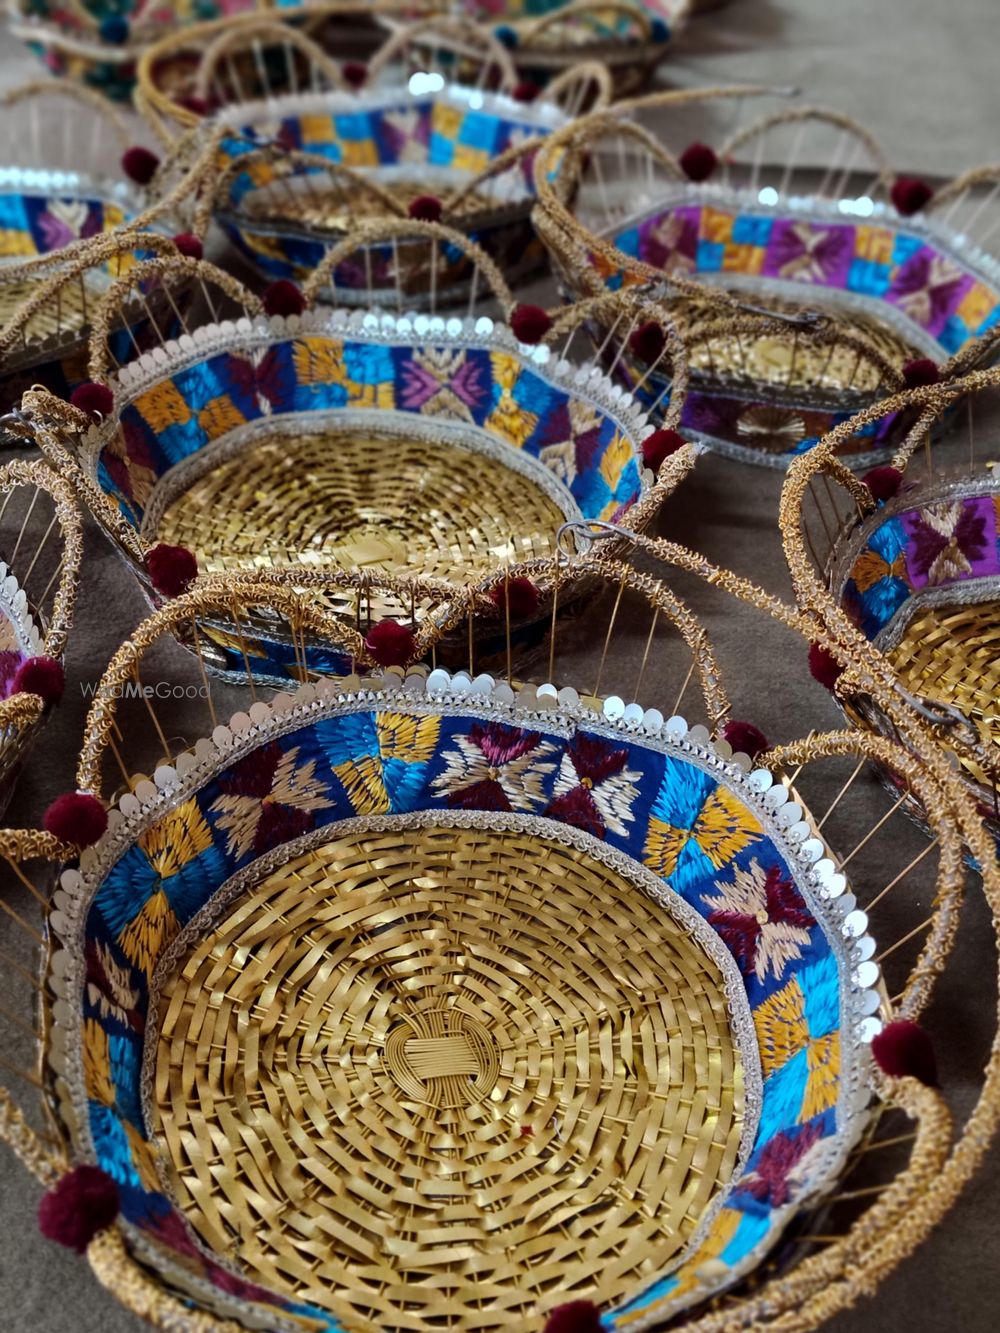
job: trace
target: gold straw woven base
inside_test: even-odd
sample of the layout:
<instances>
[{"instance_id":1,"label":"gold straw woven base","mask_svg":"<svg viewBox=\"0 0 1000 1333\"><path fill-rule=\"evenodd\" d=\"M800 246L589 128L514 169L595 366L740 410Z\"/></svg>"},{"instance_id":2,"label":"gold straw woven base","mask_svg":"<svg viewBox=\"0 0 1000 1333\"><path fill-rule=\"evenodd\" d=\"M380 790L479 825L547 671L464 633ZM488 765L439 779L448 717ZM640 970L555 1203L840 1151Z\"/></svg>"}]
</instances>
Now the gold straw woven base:
<instances>
[{"instance_id":1,"label":"gold straw woven base","mask_svg":"<svg viewBox=\"0 0 1000 1333\"><path fill-rule=\"evenodd\" d=\"M956 706L977 728L986 747L1000 746L1000 602L989 602L961 607L931 607L910 622L902 639L888 655L905 688L912 693L941 704ZM968 753L960 753L961 766L978 782L992 788L994 779Z\"/></svg>"},{"instance_id":2,"label":"gold straw woven base","mask_svg":"<svg viewBox=\"0 0 1000 1333\"><path fill-rule=\"evenodd\" d=\"M185 546L195 552L202 572L299 567L314 570L334 565L397 574L474 580L506 563L551 555L557 529L567 516L533 479L490 457L426 439L379 438L330 432L271 438L255 443L202 476L166 508L154 539Z\"/></svg>"},{"instance_id":3,"label":"gold straw woven base","mask_svg":"<svg viewBox=\"0 0 1000 1333\"><path fill-rule=\"evenodd\" d=\"M738 1158L743 1098L742 1066L732 1038L721 972L684 929L634 885L585 852L521 830L397 827L382 832L351 830L285 864L235 901L168 980L161 1002L155 1077L156 1127L179 1203L206 1244L232 1257L250 1278L332 1310L354 1328L499 1330L575 1296L614 1302L662 1268L686 1241Z\"/></svg>"},{"instance_id":4,"label":"gold straw woven base","mask_svg":"<svg viewBox=\"0 0 1000 1333\"><path fill-rule=\"evenodd\" d=\"M82 333L90 314L99 302L102 288L96 287L85 297L82 282L70 282L65 285L58 300L40 309L32 316L27 333L32 342L43 340L58 334L67 337ZM6 327L24 303L37 292L39 287L52 273L41 272L37 278L18 281L3 281L3 272L0 266L0 328Z\"/></svg>"}]
</instances>

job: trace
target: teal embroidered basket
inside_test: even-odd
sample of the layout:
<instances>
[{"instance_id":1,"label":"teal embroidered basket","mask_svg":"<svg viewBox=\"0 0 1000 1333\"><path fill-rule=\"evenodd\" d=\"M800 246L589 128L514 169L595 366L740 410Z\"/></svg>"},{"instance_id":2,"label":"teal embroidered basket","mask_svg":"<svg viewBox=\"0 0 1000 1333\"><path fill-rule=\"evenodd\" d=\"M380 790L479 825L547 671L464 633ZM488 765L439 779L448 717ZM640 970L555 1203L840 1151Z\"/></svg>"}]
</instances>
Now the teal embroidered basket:
<instances>
[{"instance_id":1,"label":"teal embroidered basket","mask_svg":"<svg viewBox=\"0 0 1000 1333\"><path fill-rule=\"evenodd\" d=\"M704 143L660 142L641 135L643 112L675 103L675 116L691 133L685 102L698 102L699 94L659 94L634 107L635 123L619 118L589 121L558 135L538 161L541 202L536 217L566 291L574 296L622 287L660 288L659 298L685 328L695 380L683 422L714 448L740 459L782 467L853 412L929 373L947 378L975 365L983 338L1000 322L1000 263L995 252L990 171L971 171L934 195L922 182L893 175L873 139L843 115L809 108L768 116L727 138L716 151ZM886 418L879 433L851 440L851 466L864 467L892 453L894 423ZM694 127L709 130L714 97L729 101L735 90L707 93Z\"/></svg>"},{"instance_id":2,"label":"teal embroidered basket","mask_svg":"<svg viewBox=\"0 0 1000 1333\"><path fill-rule=\"evenodd\" d=\"M264 316L255 297L209 264L153 261L121 280L108 298L111 306L151 276L163 274L160 292L178 282L201 284L208 308L218 311L222 292L233 298L232 319L206 325L189 318L180 337L109 370L108 351L97 336L90 364L112 391L113 407L101 424L86 426L78 416L58 429L66 411L42 393L25 397L43 449L76 482L84 501L131 565L148 596L160 597L149 560L157 546L190 550L201 574L286 568L320 577L330 571L330 605L349 615L354 598L335 591L341 567L400 578L428 577L447 589L498 578L513 563L552 553L561 523L589 519L625 532L643 527L695 460L693 445L647 460L644 449L652 431L641 408L593 366L581 311L551 329L554 346L521 344L508 327L490 318L319 309L292 316ZM511 309L511 298L487 259L460 236L429 224L407 223L401 242L433 249L454 245L493 282L502 308ZM555 588L549 577L513 615L527 632L550 619ZM664 353L674 364L672 420L678 419L684 395L686 364L678 339L667 329ZM415 630L424 612L395 593L380 614L406 620ZM623 302L624 327L637 318ZM328 272L340 270L337 252L332 252ZM589 359L574 360L580 342Z\"/></svg>"}]
</instances>

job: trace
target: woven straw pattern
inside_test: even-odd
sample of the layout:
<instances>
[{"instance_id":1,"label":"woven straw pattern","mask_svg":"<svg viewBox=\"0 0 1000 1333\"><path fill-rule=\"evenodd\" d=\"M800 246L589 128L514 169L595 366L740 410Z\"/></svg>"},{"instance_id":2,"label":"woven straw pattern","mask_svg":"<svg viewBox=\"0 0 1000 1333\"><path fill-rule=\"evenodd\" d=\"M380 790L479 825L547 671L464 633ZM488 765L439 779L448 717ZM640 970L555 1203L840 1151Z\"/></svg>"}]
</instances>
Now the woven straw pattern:
<instances>
[{"instance_id":1,"label":"woven straw pattern","mask_svg":"<svg viewBox=\"0 0 1000 1333\"><path fill-rule=\"evenodd\" d=\"M210 1246L233 1255L254 1281L298 1284L303 1298L374 1324L396 1328L491 1329L577 1294L612 1301L665 1263L684 1241L736 1161L741 1120L743 1071L732 1042L721 974L696 943L642 892L581 851L521 833L437 828L346 833L280 867L238 902L188 959L163 1002L155 1082L158 1125L184 1209Z\"/></svg>"},{"instance_id":2,"label":"woven straw pattern","mask_svg":"<svg viewBox=\"0 0 1000 1333\"><path fill-rule=\"evenodd\" d=\"M210 471L169 506L158 528L158 539L192 548L204 572L290 567L321 568L333 565L451 577L459 570L474 579L505 562L551 555L557 528L565 516L555 502L529 478L488 457L425 439L376 438L328 432L267 440ZM377 459L389 455L392 466L372 466Z\"/></svg>"},{"instance_id":3,"label":"woven straw pattern","mask_svg":"<svg viewBox=\"0 0 1000 1333\"><path fill-rule=\"evenodd\" d=\"M1000 745L1000 716L996 707L1000 692L1000 603L989 602L956 608L930 608L910 622L902 639L887 656L903 684L912 694L957 707L977 726L985 743ZM977 781L991 785L993 780L966 750L958 750L959 760Z\"/></svg>"}]
</instances>

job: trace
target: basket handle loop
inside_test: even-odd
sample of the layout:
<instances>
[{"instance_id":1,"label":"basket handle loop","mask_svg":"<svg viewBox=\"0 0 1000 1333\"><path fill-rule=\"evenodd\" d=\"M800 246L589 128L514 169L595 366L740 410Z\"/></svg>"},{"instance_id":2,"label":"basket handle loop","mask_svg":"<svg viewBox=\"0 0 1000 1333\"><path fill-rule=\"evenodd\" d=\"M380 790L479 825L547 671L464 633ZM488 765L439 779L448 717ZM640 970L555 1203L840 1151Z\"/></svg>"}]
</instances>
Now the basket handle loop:
<instances>
[{"instance_id":1,"label":"basket handle loop","mask_svg":"<svg viewBox=\"0 0 1000 1333\"><path fill-rule=\"evenodd\" d=\"M272 96L261 51L261 41L279 43L300 53L308 59L314 87L320 74L334 89L342 89L347 86L336 62L311 38L299 29L268 18L255 18L232 26L226 25L204 51L196 72L194 86L195 95L204 99L210 94L213 80L223 59L235 50L248 47L253 51L256 69L263 86L262 96Z\"/></svg>"},{"instance_id":2,"label":"basket handle loop","mask_svg":"<svg viewBox=\"0 0 1000 1333\"><path fill-rule=\"evenodd\" d=\"M895 176L881 146L872 134L850 116L831 109L812 105L787 107L761 118L731 134L720 146L719 159L727 165L735 152L758 140L763 140L772 129L787 125L805 126L810 123L823 124L840 130L851 137L867 151L876 170L878 183L884 188L890 189ZM846 179L851 169L849 160L838 166L832 164L828 166L819 192L832 187L833 180ZM785 166L786 176L790 175L796 163Z\"/></svg>"},{"instance_id":3,"label":"basket handle loop","mask_svg":"<svg viewBox=\"0 0 1000 1333\"><path fill-rule=\"evenodd\" d=\"M257 165L267 165L275 168L275 173L265 184L269 186L280 180L289 182L296 177L308 183L319 175L325 175L331 183L343 183L355 197L360 194L377 201L380 208L390 215L406 216L402 204L374 181L356 170L318 154L301 150L286 150L277 145L268 144L231 158L208 190L204 191L198 201L194 218L195 231L200 235L206 234L216 209L239 211L239 205L232 205L228 197L237 178Z\"/></svg>"},{"instance_id":4,"label":"basket handle loop","mask_svg":"<svg viewBox=\"0 0 1000 1333\"><path fill-rule=\"evenodd\" d=\"M506 317L514 304L513 294L498 267L482 248L463 233L437 223L425 222L407 218L382 220L363 225L327 252L304 288L304 294L310 303L316 302L325 283L336 291L335 275L338 265L365 246L383 241L417 239L441 242L458 249L468 257L483 276Z\"/></svg>"},{"instance_id":5,"label":"basket handle loop","mask_svg":"<svg viewBox=\"0 0 1000 1333\"><path fill-rule=\"evenodd\" d=\"M510 53L489 29L474 21L457 15L439 15L429 17L397 28L370 59L368 83L371 87L384 68L413 45L427 46L427 37L442 37L458 54L482 56L482 64L479 77L483 78L490 65L496 65L500 71L502 89L511 89L517 83L517 70Z\"/></svg>"},{"instance_id":6,"label":"basket handle loop","mask_svg":"<svg viewBox=\"0 0 1000 1333\"><path fill-rule=\"evenodd\" d=\"M559 73L544 87L541 98L544 102L557 105L572 117L595 114L607 109L613 98L613 80L607 66L597 60L584 60ZM593 102L584 111L583 99L591 86L595 89Z\"/></svg>"},{"instance_id":7,"label":"basket handle loop","mask_svg":"<svg viewBox=\"0 0 1000 1333\"><path fill-rule=\"evenodd\" d=\"M0 93L0 109L10 109L27 101L48 98L64 98L76 103L91 114L87 123L91 123L95 114L104 121L111 135L117 140L120 150L124 151L131 143L131 135L123 117L107 99L95 90L81 84L52 80L39 80L28 82ZM83 10L89 20L92 16Z\"/></svg>"},{"instance_id":8,"label":"basket handle loop","mask_svg":"<svg viewBox=\"0 0 1000 1333\"><path fill-rule=\"evenodd\" d=\"M114 282L104 295L95 311L90 342L89 374L92 380L104 383L111 377L108 337L117 320L126 319L125 304L138 290L143 283L153 279L157 280L157 291L164 291L175 315L180 321L184 332L190 332L185 315L169 295L169 284L174 281L197 281L214 319L214 305L209 294L209 288L215 288L243 307L250 316L259 316L263 311L262 301L234 277L205 260L175 255L168 257L159 257L139 263Z\"/></svg>"}]
</instances>

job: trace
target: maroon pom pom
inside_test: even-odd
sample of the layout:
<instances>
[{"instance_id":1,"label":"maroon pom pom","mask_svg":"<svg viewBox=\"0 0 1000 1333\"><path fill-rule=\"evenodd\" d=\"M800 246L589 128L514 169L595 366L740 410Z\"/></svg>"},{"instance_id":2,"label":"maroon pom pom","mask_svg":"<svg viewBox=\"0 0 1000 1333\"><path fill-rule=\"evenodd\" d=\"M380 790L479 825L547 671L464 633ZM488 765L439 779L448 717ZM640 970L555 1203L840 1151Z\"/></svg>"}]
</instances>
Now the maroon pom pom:
<instances>
[{"instance_id":1,"label":"maroon pom pom","mask_svg":"<svg viewBox=\"0 0 1000 1333\"><path fill-rule=\"evenodd\" d=\"M921 179L909 177L898 177L891 188L891 200L897 212L904 216L909 216L919 212L933 196L933 190Z\"/></svg>"},{"instance_id":2,"label":"maroon pom pom","mask_svg":"<svg viewBox=\"0 0 1000 1333\"><path fill-rule=\"evenodd\" d=\"M406 665L413 657L415 646L415 635L409 627L391 618L387 618L376 623L369 630L364 641L368 653L377 664L384 667Z\"/></svg>"},{"instance_id":3,"label":"maroon pom pom","mask_svg":"<svg viewBox=\"0 0 1000 1333\"><path fill-rule=\"evenodd\" d=\"M864 475L862 479L876 501L885 501L896 495L902 482L903 476L899 470L890 465L882 465L872 469Z\"/></svg>"},{"instance_id":4,"label":"maroon pom pom","mask_svg":"<svg viewBox=\"0 0 1000 1333\"><path fill-rule=\"evenodd\" d=\"M59 661L47 656L38 656L25 660L17 670L12 683L12 692L33 694L41 697L47 706L57 704L64 694L65 678L63 668Z\"/></svg>"},{"instance_id":5,"label":"maroon pom pom","mask_svg":"<svg viewBox=\"0 0 1000 1333\"><path fill-rule=\"evenodd\" d=\"M541 90L540 86L532 81L525 79L517 83L512 91L512 95L515 100L524 103L529 103L534 101L538 96Z\"/></svg>"},{"instance_id":6,"label":"maroon pom pom","mask_svg":"<svg viewBox=\"0 0 1000 1333\"><path fill-rule=\"evenodd\" d=\"M675 430L662 428L655 431L642 442L642 455L644 463L654 474L658 473L664 461L684 445L686 440Z\"/></svg>"},{"instance_id":7,"label":"maroon pom pom","mask_svg":"<svg viewBox=\"0 0 1000 1333\"><path fill-rule=\"evenodd\" d=\"M890 1077L910 1076L930 1087L939 1087L936 1057L931 1040L925 1030L911 1020L899 1019L889 1023L873 1039L871 1044L873 1056L880 1069Z\"/></svg>"},{"instance_id":8,"label":"maroon pom pom","mask_svg":"<svg viewBox=\"0 0 1000 1333\"><path fill-rule=\"evenodd\" d=\"M629 345L632 352L641 360L648 365L655 363L662 354L666 343L666 336L661 326L656 321L648 321L639 326L634 330L629 339Z\"/></svg>"},{"instance_id":9,"label":"maroon pom pom","mask_svg":"<svg viewBox=\"0 0 1000 1333\"><path fill-rule=\"evenodd\" d=\"M501 614L506 616L508 606L511 619L522 619L532 615L538 608L540 597L539 591L535 584L525 577L516 576L504 579L492 587L489 596L494 605Z\"/></svg>"},{"instance_id":10,"label":"maroon pom pom","mask_svg":"<svg viewBox=\"0 0 1000 1333\"><path fill-rule=\"evenodd\" d=\"M844 669L831 652L821 645L814 643L809 646L808 660L810 672L815 679L829 690L833 690Z\"/></svg>"},{"instance_id":11,"label":"maroon pom pom","mask_svg":"<svg viewBox=\"0 0 1000 1333\"><path fill-rule=\"evenodd\" d=\"M196 556L187 547L159 543L147 553L145 560L146 569L154 589L167 597L179 597L197 577L198 571Z\"/></svg>"},{"instance_id":12,"label":"maroon pom pom","mask_svg":"<svg viewBox=\"0 0 1000 1333\"><path fill-rule=\"evenodd\" d=\"M209 114L211 109L209 103L206 99L193 94L189 94L178 99L178 104L183 108L199 116L205 116Z\"/></svg>"},{"instance_id":13,"label":"maroon pom pom","mask_svg":"<svg viewBox=\"0 0 1000 1333\"><path fill-rule=\"evenodd\" d=\"M902 373L906 387L911 388L920 387L934 384L940 381L940 371L936 362L929 358L918 358L909 361L903 367Z\"/></svg>"},{"instance_id":14,"label":"maroon pom pom","mask_svg":"<svg viewBox=\"0 0 1000 1333\"><path fill-rule=\"evenodd\" d=\"M179 233L172 238L174 244L181 255L197 260L202 260L204 251L201 239L192 233Z\"/></svg>"},{"instance_id":15,"label":"maroon pom pom","mask_svg":"<svg viewBox=\"0 0 1000 1333\"><path fill-rule=\"evenodd\" d=\"M420 195L413 199L408 206L408 213L409 217L416 220L435 223L440 221L443 210L442 202L433 195Z\"/></svg>"},{"instance_id":16,"label":"maroon pom pom","mask_svg":"<svg viewBox=\"0 0 1000 1333\"><path fill-rule=\"evenodd\" d=\"M61 796L51 803L44 815L44 828L60 841L79 847L87 847L97 842L103 835L107 827L107 816L104 804L95 796L83 793L69 793Z\"/></svg>"},{"instance_id":17,"label":"maroon pom pom","mask_svg":"<svg viewBox=\"0 0 1000 1333\"><path fill-rule=\"evenodd\" d=\"M341 67L341 73L346 83L353 88L360 88L366 81L369 73L367 63L356 61L346 61Z\"/></svg>"},{"instance_id":18,"label":"maroon pom pom","mask_svg":"<svg viewBox=\"0 0 1000 1333\"><path fill-rule=\"evenodd\" d=\"M700 182L709 178L719 162L715 152L710 146L696 141L686 148L678 160L682 169L689 179L694 182Z\"/></svg>"},{"instance_id":19,"label":"maroon pom pom","mask_svg":"<svg viewBox=\"0 0 1000 1333\"><path fill-rule=\"evenodd\" d=\"M300 289L288 279L277 279L266 288L262 298L265 310L268 315L286 317L302 314L306 307L306 300Z\"/></svg>"},{"instance_id":20,"label":"maroon pom pom","mask_svg":"<svg viewBox=\"0 0 1000 1333\"><path fill-rule=\"evenodd\" d=\"M769 744L763 732L752 724L732 719L724 727L723 736L735 752L746 754L750 759L754 759L769 748Z\"/></svg>"},{"instance_id":21,"label":"maroon pom pom","mask_svg":"<svg viewBox=\"0 0 1000 1333\"><path fill-rule=\"evenodd\" d=\"M93 382L85 382L74 388L70 398L70 403L95 421L104 419L110 416L114 408L114 397L112 391L105 385Z\"/></svg>"},{"instance_id":22,"label":"maroon pom pom","mask_svg":"<svg viewBox=\"0 0 1000 1333\"><path fill-rule=\"evenodd\" d=\"M80 1165L71 1170L43 1195L38 1208L38 1223L41 1232L46 1238L82 1253L97 1234L113 1224L119 1213L119 1193L117 1183L100 1168L92 1165Z\"/></svg>"},{"instance_id":23,"label":"maroon pom pom","mask_svg":"<svg viewBox=\"0 0 1000 1333\"><path fill-rule=\"evenodd\" d=\"M137 184L145 186L152 180L160 163L158 156L145 147L139 146L132 146L126 150L121 159L121 165L124 172L131 180Z\"/></svg>"},{"instance_id":24,"label":"maroon pom pom","mask_svg":"<svg viewBox=\"0 0 1000 1333\"><path fill-rule=\"evenodd\" d=\"M553 1308L545 1323L543 1333L602 1333L599 1311L593 1303L587 1300L577 1300Z\"/></svg>"},{"instance_id":25,"label":"maroon pom pom","mask_svg":"<svg viewBox=\"0 0 1000 1333\"><path fill-rule=\"evenodd\" d=\"M515 337L521 342L527 344L538 344L552 326L551 318L545 310L538 306L527 304L519 304L512 312L510 324Z\"/></svg>"}]
</instances>

